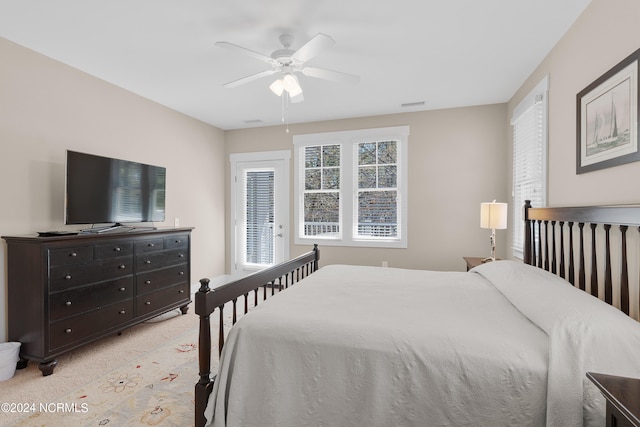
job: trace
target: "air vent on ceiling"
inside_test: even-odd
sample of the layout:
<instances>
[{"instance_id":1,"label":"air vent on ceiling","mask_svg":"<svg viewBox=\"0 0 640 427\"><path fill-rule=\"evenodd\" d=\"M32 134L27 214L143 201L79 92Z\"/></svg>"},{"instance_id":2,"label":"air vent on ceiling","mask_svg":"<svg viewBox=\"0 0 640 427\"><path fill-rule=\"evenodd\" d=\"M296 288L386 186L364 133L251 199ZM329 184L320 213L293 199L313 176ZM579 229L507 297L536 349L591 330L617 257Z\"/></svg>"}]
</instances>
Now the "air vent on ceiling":
<instances>
[{"instance_id":1,"label":"air vent on ceiling","mask_svg":"<svg viewBox=\"0 0 640 427\"><path fill-rule=\"evenodd\" d=\"M402 109L403 108L414 107L421 106L425 105L425 101L420 101L418 102L405 103L401 104Z\"/></svg>"}]
</instances>

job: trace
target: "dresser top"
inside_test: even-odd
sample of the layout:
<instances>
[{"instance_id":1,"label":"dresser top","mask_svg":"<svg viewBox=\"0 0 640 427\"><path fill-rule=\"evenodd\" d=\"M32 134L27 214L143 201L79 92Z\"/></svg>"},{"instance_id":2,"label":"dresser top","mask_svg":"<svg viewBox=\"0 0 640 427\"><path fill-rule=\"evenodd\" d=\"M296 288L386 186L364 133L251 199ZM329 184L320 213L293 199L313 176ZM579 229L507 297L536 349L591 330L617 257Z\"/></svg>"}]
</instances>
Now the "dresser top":
<instances>
[{"instance_id":1,"label":"dresser top","mask_svg":"<svg viewBox=\"0 0 640 427\"><path fill-rule=\"evenodd\" d=\"M32 235L14 236L1 236L6 242L18 243L22 242L27 243L45 243L79 241L110 238L124 238L144 236L151 236L160 234L179 233L191 232L195 227L189 227L175 228L171 227L163 228L156 228L152 229L151 228L129 228L124 231L118 230L99 233L80 232L77 234L71 234L47 236Z\"/></svg>"}]
</instances>

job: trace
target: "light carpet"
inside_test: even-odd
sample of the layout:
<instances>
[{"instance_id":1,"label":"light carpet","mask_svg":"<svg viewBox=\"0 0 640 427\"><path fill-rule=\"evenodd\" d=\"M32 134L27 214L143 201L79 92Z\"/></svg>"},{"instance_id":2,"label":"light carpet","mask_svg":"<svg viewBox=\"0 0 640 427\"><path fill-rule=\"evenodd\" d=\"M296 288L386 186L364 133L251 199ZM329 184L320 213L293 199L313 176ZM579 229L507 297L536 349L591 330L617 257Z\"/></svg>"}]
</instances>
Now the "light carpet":
<instances>
[{"instance_id":1,"label":"light carpet","mask_svg":"<svg viewBox=\"0 0 640 427\"><path fill-rule=\"evenodd\" d=\"M35 363L30 363L26 369L17 371L13 378L0 383L0 404L5 403L0 414L0 426L15 426L190 426L194 425L194 386L198 379L197 349L198 339L198 317L191 311L186 315L177 314L159 322L149 322L127 329L119 336L114 335L92 343L58 358L59 364L52 375L43 378ZM212 316L212 330L217 330L217 316ZM212 359L212 372L217 371L217 357ZM225 327L230 327L230 321L225 320ZM214 336L213 349L218 348Z\"/></svg>"}]
</instances>

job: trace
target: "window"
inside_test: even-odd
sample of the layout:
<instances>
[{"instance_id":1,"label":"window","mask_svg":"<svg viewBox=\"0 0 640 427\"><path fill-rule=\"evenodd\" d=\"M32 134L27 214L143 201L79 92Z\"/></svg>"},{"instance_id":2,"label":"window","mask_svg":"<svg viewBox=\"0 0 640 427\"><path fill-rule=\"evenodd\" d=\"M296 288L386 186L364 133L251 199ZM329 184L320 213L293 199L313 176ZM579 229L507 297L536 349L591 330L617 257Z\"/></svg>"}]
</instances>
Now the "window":
<instances>
[{"instance_id":1,"label":"window","mask_svg":"<svg viewBox=\"0 0 640 427\"><path fill-rule=\"evenodd\" d=\"M295 154L294 163L295 171L295 244L316 243L321 240L323 245L390 247L407 247L407 140L409 132L408 126L302 135L294 136Z\"/></svg>"},{"instance_id":2,"label":"window","mask_svg":"<svg viewBox=\"0 0 640 427\"><path fill-rule=\"evenodd\" d=\"M397 216L398 185L397 174L398 164L397 151L398 141L384 141L357 143L358 160L357 165L357 219L354 231L356 237L361 239L378 238L394 238L398 237Z\"/></svg>"},{"instance_id":3,"label":"window","mask_svg":"<svg viewBox=\"0 0 640 427\"><path fill-rule=\"evenodd\" d=\"M304 227L302 231L302 236L341 236L340 231L340 154L341 148L339 144L331 144L329 145L315 145L304 147L304 179L303 202Z\"/></svg>"},{"instance_id":4,"label":"window","mask_svg":"<svg viewBox=\"0 0 640 427\"><path fill-rule=\"evenodd\" d=\"M513 255L518 258L523 258L524 238L523 207L526 200L531 200L533 207L546 207L547 133L547 107L548 77L545 77L514 110L511 123L513 127L513 200L512 204L513 216L513 230L512 241Z\"/></svg>"}]
</instances>

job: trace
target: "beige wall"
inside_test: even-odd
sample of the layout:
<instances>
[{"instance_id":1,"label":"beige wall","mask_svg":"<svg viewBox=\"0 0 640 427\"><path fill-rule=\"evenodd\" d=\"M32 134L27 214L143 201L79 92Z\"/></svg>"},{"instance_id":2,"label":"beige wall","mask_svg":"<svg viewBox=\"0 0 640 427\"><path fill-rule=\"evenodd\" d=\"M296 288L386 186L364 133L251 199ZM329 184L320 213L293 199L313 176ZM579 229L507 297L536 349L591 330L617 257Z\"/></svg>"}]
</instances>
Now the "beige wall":
<instances>
[{"instance_id":1,"label":"beige wall","mask_svg":"<svg viewBox=\"0 0 640 427\"><path fill-rule=\"evenodd\" d=\"M390 267L421 268L437 270L464 270L465 266L461 256L489 256L489 232L479 227L480 202L494 200L505 201L507 196L506 166L507 160L507 127L506 104L441 110L292 125L287 135L283 126L227 131L225 137L227 156L232 153L293 149L292 135L406 125L410 125L409 149L408 249L381 249L321 246L321 265L338 263L370 265L381 265L381 261L388 261ZM499 251L502 257L506 232L498 231ZM297 255L310 248L291 245L291 255ZM229 207L230 194L227 187L226 203ZM228 234L226 246L229 255L230 242ZM229 161L225 167L229 176Z\"/></svg>"},{"instance_id":2,"label":"beige wall","mask_svg":"<svg viewBox=\"0 0 640 427\"><path fill-rule=\"evenodd\" d=\"M592 2L570 29L508 103L509 117L517 104L545 75L549 75L550 83L549 93L548 204L552 206L619 204L640 204L640 161L578 175L576 173L576 95L594 81L640 47L640 32L637 27L640 14L640 2L636 0L592 0ZM631 316L640 320L639 294L640 272L640 235L631 228L627 234L628 248ZM613 278L620 278L620 234L614 226L611 232ZM603 256L599 261L598 272L602 276L605 269ZM614 283L614 304L618 304L617 283ZM601 233L596 239L604 239ZM587 265L587 276L591 272ZM511 145L512 136L510 131L509 136Z\"/></svg>"},{"instance_id":3,"label":"beige wall","mask_svg":"<svg viewBox=\"0 0 640 427\"><path fill-rule=\"evenodd\" d=\"M182 226L194 226L192 254L193 258L192 278L194 282L205 276L213 277L224 273L224 244L220 236L224 236L224 132L12 43L0 37L0 185L1 191L0 235L23 235L45 230L76 229L81 227L64 226L63 212L65 159L65 150L69 149L165 166L167 170L167 221L156 226L173 226L174 217L179 217ZM0 342L6 341L6 246L0 243Z\"/></svg>"},{"instance_id":4,"label":"beige wall","mask_svg":"<svg viewBox=\"0 0 640 427\"><path fill-rule=\"evenodd\" d=\"M548 73L550 81L549 98L549 183L548 202L550 206L640 203L640 187L637 182L640 175L640 162L628 164L583 174L576 175L576 94L640 47L640 32L637 27L640 14L640 0L594 0L509 102L509 118L519 101Z\"/></svg>"}]
</instances>

